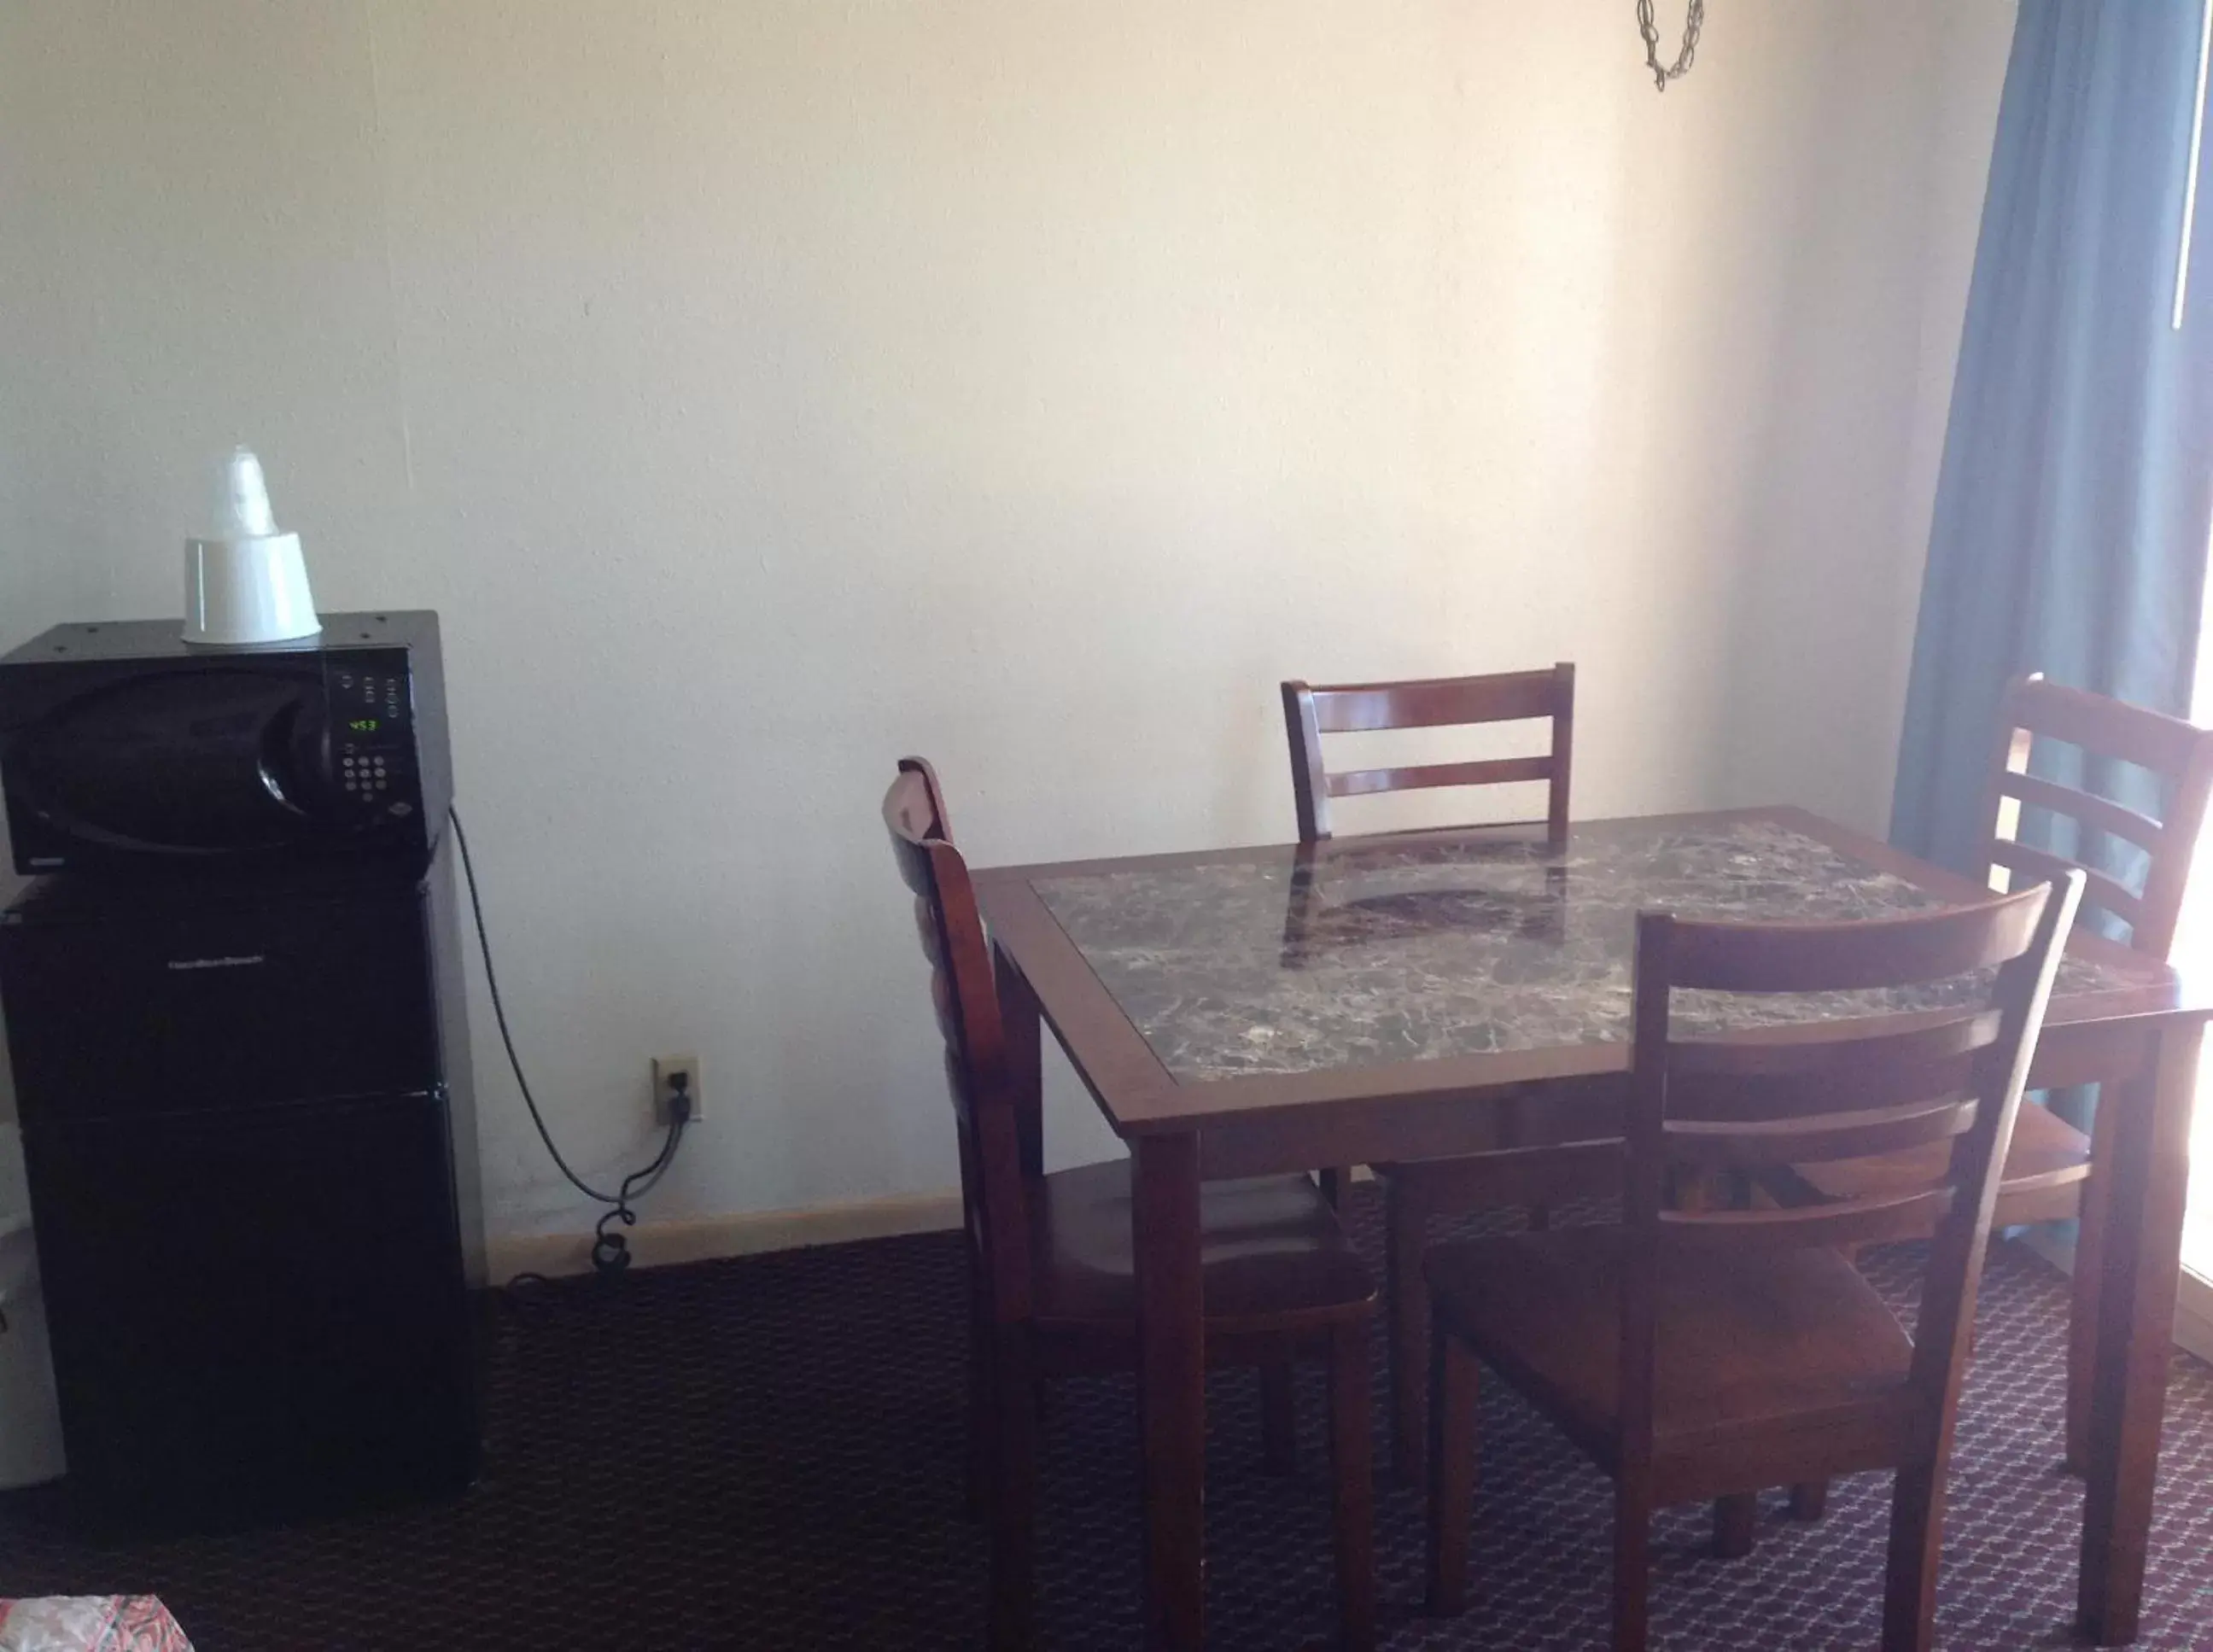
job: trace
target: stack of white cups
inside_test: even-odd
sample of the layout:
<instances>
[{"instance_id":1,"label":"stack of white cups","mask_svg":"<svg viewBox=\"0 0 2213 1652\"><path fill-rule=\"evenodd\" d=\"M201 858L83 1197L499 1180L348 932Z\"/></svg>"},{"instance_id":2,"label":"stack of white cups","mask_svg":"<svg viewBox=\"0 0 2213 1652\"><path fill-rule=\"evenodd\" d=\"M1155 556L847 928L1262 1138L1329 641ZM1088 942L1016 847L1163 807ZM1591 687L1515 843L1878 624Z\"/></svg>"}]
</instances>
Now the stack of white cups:
<instances>
[{"instance_id":1,"label":"stack of white cups","mask_svg":"<svg viewBox=\"0 0 2213 1652\"><path fill-rule=\"evenodd\" d=\"M310 593L298 534L277 533L260 463L253 451L241 446L229 457L218 497L215 534L186 541L184 639L189 643L232 646L285 642L316 635L321 630Z\"/></svg>"}]
</instances>

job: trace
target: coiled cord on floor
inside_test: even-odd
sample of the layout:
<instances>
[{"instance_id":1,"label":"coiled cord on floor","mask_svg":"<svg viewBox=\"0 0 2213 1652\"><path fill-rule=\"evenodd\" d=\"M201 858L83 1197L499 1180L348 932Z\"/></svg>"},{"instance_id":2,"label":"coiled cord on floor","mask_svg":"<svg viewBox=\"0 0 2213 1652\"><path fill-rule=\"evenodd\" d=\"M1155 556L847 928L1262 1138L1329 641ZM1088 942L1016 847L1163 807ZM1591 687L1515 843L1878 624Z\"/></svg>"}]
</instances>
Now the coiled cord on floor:
<instances>
[{"instance_id":1,"label":"coiled cord on floor","mask_svg":"<svg viewBox=\"0 0 2213 1652\"><path fill-rule=\"evenodd\" d=\"M469 843L457 807L448 810L459 851L491 1001L506 1058L537 1133L556 1166L574 1187L594 1201L611 1207L597 1222L590 1260L600 1274L617 1274L628 1267L631 1259L625 1234L612 1230L614 1223L634 1227L637 1219L632 1201L642 1198L656 1186L675 1159L691 1117L692 1101L680 1076L673 1087L666 1137L653 1162L624 1177L616 1193L609 1194L593 1186L573 1168L556 1143L525 1074L505 1011ZM516 1283L536 1276L518 1276Z\"/></svg>"}]
</instances>

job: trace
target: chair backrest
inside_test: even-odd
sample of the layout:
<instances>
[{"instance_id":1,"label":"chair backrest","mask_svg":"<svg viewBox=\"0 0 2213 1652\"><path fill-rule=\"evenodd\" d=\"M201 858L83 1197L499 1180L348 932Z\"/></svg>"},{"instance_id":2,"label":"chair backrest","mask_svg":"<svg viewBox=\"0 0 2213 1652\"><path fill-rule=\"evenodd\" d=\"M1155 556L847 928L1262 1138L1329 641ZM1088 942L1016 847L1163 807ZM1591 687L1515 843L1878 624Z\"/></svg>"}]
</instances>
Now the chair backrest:
<instances>
[{"instance_id":1,"label":"chair backrest","mask_svg":"<svg viewBox=\"0 0 2213 1652\"><path fill-rule=\"evenodd\" d=\"M1560 841L1568 834L1575 668L1565 661L1543 670L1458 678L1316 686L1295 680L1281 685L1301 841L1314 841L1331 837L1330 802L1333 798L1426 788L1476 786L1540 781L1548 783L1547 835ZM1538 720L1551 720L1552 744L1546 755L1330 772L1323 758L1323 735Z\"/></svg>"},{"instance_id":2,"label":"chair backrest","mask_svg":"<svg viewBox=\"0 0 2213 1652\"><path fill-rule=\"evenodd\" d=\"M2088 865L2084 904L2128 923L2133 948L2164 960L2171 949L2213 783L2213 733L2182 719L2049 681L2035 674L2015 679L2008 686L1984 815L1991 831L1991 866L2033 878L2049 878L2080 863L2015 840L2019 806L2039 808L2074 820L2088 832L2111 834L2142 848L2147 856L2142 889L2135 891L2110 873ZM2039 737L2080 747L2089 759L2121 760L2143 768L2160 778L2167 801L2161 818L2027 771L2033 741Z\"/></svg>"},{"instance_id":3,"label":"chair backrest","mask_svg":"<svg viewBox=\"0 0 2213 1652\"><path fill-rule=\"evenodd\" d=\"M1004 1032L985 930L965 860L950 838L941 790L934 770L925 759L904 758L884 800L883 814L902 875L916 897L916 917L924 953L933 966L932 993L945 1045L945 1063L957 1120L965 1219L984 1308L996 1320L1011 1321L1027 1317L1031 1306L1030 1244L1019 1132L1007 1062Z\"/></svg>"},{"instance_id":4,"label":"chair backrest","mask_svg":"<svg viewBox=\"0 0 2213 1652\"><path fill-rule=\"evenodd\" d=\"M1872 921L1797 924L1692 922L1647 912L1637 924L1631 1095L1625 1131L1623 1220L1631 1232L1622 1299L1625 1449L1640 1422L1648 1449L1659 1271L1686 1252L1744 1255L1936 1235L1928 1259L1911 1381L1919 1399L1942 1408L1955 1403L2003 1164L2065 936L2081 897L2083 874L2072 869L2059 881L1968 906ZM1927 1183L1798 1209L1671 1209L1669 1186L1684 1173L1739 1173L1900 1152L1935 1143L1951 1143ZM1969 989L1941 993L1958 1006L1875 1017L1801 1022L1760 1033L1681 1039L1670 1027L1675 994L1840 993L1954 982ZM1698 1007L1710 1012L1726 1000L1702 996Z\"/></svg>"}]
</instances>

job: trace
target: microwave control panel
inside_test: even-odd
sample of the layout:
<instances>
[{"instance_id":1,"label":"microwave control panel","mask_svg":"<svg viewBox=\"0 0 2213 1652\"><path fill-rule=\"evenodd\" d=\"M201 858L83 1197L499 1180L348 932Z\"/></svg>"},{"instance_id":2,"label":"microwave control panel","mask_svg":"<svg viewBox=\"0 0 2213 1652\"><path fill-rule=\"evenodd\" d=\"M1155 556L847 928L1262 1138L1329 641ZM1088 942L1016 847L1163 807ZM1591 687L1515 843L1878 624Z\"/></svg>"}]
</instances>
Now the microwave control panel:
<instances>
[{"instance_id":1,"label":"microwave control panel","mask_svg":"<svg viewBox=\"0 0 2213 1652\"><path fill-rule=\"evenodd\" d=\"M335 661L330 676L332 777L343 799L364 814L405 816L417 808L418 791L412 771L414 752L408 677L403 667L395 670L374 659L351 666Z\"/></svg>"}]
</instances>

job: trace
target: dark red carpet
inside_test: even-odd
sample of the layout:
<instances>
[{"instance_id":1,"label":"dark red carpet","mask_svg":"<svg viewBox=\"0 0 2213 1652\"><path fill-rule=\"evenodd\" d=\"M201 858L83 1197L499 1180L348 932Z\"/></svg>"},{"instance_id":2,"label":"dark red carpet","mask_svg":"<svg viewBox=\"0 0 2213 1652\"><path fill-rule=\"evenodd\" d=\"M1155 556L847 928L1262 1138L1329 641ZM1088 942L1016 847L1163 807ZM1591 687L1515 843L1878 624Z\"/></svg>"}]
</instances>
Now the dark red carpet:
<instances>
[{"instance_id":1,"label":"dark red carpet","mask_svg":"<svg viewBox=\"0 0 2213 1652\"><path fill-rule=\"evenodd\" d=\"M203 1652L505 1652L505 1649L970 1648L978 1644L985 1575L980 1532L961 1518L960 1241L948 1234L643 1273L608 1288L581 1281L506 1294L489 1349L490 1442L485 1482L460 1503L257 1534L112 1549L70 1541L42 1493L0 1499L0 1594L152 1591L167 1599ZM1939 1644L1997 1652L2070 1643L2081 1487L2058 1472L2064 1288L2033 1258L2002 1248L1993 1258L1954 1478ZM1496 1383L1485 1393L1470 1613L1448 1624L1418 1618L1422 1506L1415 1491L1384 1482L1379 1501L1381 1573L1390 1648L1561 1649L1605 1645L1608 1490L1604 1480ZM1731 1564L1709 1558L1703 1509L1664 1517L1654 1589L1656 1645L1674 1649L1873 1647L1888 1481L1869 1476L1839 1485L1824 1523L1794 1526L1771 1495L1753 1556ZM1210 1470L1210 1645L1271 1649L1321 1643L1333 1614L1318 1379L1302 1394L1302 1472L1289 1482L1260 1472L1255 1398L1242 1375L1216 1380ZM1125 1649L1136 1639L1138 1546L1132 1394L1125 1381L1064 1385L1047 1418L1041 1615L1050 1646ZM2177 1357L2142 1646L2213 1649L2213 1372ZM1373 1195L1362 1188L1355 1208L1372 1244ZM1887 1289L1905 1271L1876 1259Z\"/></svg>"}]
</instances>

